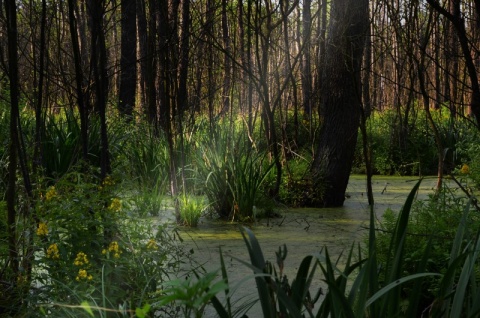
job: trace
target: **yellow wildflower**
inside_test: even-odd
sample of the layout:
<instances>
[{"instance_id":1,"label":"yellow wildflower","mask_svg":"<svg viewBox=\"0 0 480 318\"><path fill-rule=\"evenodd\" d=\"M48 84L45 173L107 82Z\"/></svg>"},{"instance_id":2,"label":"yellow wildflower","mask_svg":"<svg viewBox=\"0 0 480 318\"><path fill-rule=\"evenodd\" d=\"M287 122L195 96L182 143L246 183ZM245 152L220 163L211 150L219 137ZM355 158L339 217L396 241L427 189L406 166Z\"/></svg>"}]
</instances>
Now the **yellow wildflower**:
<instances>
[{"instance_id":1,"label":"yellow wildflower","mask_svg":"<svg viewBox=\"0 0 480 318\"><path fill-rule=\"evenodd\" d=\"M74 260L74 265L78 266L87 265L89 262L86 254L82 252L79 252L76 257L75 262Z\"/></svg>"},{"instance_id":2,"label":"yellow wildflower","mask_svg":"<svg viewBox=\"0 0 480 318\"><path fill-rule=\"evenodd\" d=\"M48 190L45 196L46 201L48 201L55 197L57 195L56 190L54 186L51 186Z\"/></svg>"},{"instance_id":3,"label":"yellow wildflower","mask_svg":"<svg viewBox=\"0 0 480 318\"><path fill-rule=\"evenodd\" d=\"M122 204L121 200L117 198L113 198L109 207L107 208L110 210L114 212L117 212L121 210Z\"/></svg>"},{"instance_id":4,"label":"yellow wildflower","mask_svg":"<svg viewBox=\"0 0 480 318\"><path fill-rule=\"evenodd\" d=\"M119 258L121 253L122 253L119 247L119 245L117 241L114 241L110 243L107 250L108 252L112 252L114 257L117 258ZM103 254L103 251L102 252Z\"/></svg>"},{"instance_id":5,"label":"yellow wildflower","mask_svg":"<svg viewBox=\"0 0 480 318\"><path fill-rule=\"evenodd\" d=\"M146 245L147 249L157 250L158 248L158 246L155 240L154 239L150 239L147 243Z\"/></svg>"},{"instance_id":6,"label":"yellow wildflower","mask_svg":"<svg viewBox=\"0 0 480 318\"><path fill-rule=\"evenodd\" d=\"M79 269L76 279L77 281L86 280L92 280L93 278L93 276L88 274L86 270L84 269Z\"/></svg>"},{"instance_id":7,"label":"yellow wildflower","mask_svg":"<svg viewBox=\"0 0 480 318\"><path fill-rule=\"evenodd\" d=\"M460 170L461 173L464 174L468 174L470 172L469 167L467 164L463 164Z\"/></svg>"},{"instance_id":8,"label":"yellow wildflower","mask_svg":"<svg viewBox=\"0 0 480 318\"><path fill-rule=\"evenodd\" d=\"M56 260L60 258L59 251L58 247L56 243L54 243L50 245L47 250L47 258L52 258L50 259Z\"/></svg>"},{"instance_id":9,"label":"yellow wildflower","mask_svg":"<svg viewBox=\"0 0 480 318\"><path fill-rule=\"evenodd\" d=\"M106 187L107 186L111 186L115 184L115 183L112 177L110 176L108 176L103 180L102 185L102 186Z\"/></svg>"},{"instance_id":10,"label":"yellow wildflower","mask_svg":"<svg viewBox=\"0 0 480 318\"><path fill-rule=\"evenodd\" d=\"M48 228L46 224L47 223L41 222L38 225L38 227L36 233L39 236L44 236L48 235Z\"/></svg>"}]
</instances>

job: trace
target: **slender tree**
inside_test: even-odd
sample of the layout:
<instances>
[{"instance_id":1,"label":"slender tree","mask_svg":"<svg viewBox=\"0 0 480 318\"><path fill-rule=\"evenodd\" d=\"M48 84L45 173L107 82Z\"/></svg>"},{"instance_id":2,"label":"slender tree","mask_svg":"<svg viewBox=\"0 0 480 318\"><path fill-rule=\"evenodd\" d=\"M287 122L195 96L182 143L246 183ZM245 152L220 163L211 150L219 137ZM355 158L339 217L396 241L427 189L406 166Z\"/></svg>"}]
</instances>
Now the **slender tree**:
<instances>
[{"instance_id":1,"label":"slender tree","mask_svg":"<svg viewBox=\"0 0 480 318\"><path fill-rule=\"evenodd\" d=\"M137 75L136 58L137 43L136 28L136 0L121 0L121 46L120 69L121 75L120 79L119 102L119 112L131 120L135 103Z\"/></svg>"},{"instance_id":2,"label":"slender tree","mask_svg":"<svg viewBox=\"0 0 480 318\"><path fill-rule=\"evenodd\" d=\"M81 133L82 155L84 162L88 162L88 117L89 111L83 85L84 80L82 66L82 56L81 54L75 13L76 9L76 0L68 0L69 25L72 47L74 62L76 97L76 101L78 106L80 119Z\"/></svg>"},{"instance_id":3,"label":"slender tree","mask_svg":"<svg viewBox=\"0 0 480 318\"><path fill-rule=\"evenodd\" d=\"M87 4L90 21L91 51L90 57L94 83L95 111L99 114L101 143L100 162L101 176L102 180L111 172L111 168L108 141L106 115L106 109L109 90L109 81L107 69L107 53L104 30L104 25L103 21L105 12L105 2L96 0L88 0Z\"/></svg>"}]
</instances>

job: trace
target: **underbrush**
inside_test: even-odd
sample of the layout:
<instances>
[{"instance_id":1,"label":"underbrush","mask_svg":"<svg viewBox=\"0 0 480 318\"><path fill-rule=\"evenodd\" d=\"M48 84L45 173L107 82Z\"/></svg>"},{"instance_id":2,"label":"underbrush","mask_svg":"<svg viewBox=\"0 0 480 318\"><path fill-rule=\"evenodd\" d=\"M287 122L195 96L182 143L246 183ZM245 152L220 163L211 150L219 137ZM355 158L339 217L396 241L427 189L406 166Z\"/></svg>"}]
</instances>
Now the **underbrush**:
<instances>
[{"instance_id":1,"label":"underbrush","mask_svg":"<svg viewBox=\"0 0 480 318\"><path fill-rule=\"evenodd\" d=\"M167 282L186 273L185 264L193 264L189 254L184 251L175 225L158 218L154 223L149 219L140 218L124 203L122 183L113 177L109 177L101 182L92 174L69 172L53 184L38 191L40 199L35 207L37 220L25 220L19 223L18 227L23 229L22 233L28 233L28 228L33 228L32 270L21 274L17 280L18 285L10 287L28 290L22 297L23 308L10 308L8 304L18 304L15 294L8 294L8 289L1 289L2 296L11 302L1 303L0 310L13 316L24 315L31 317L74 317L91 316L81 308L90 307L96 314L131 317L137 308L142 309L147 303L149 308L172 316L176 316L176 309L164 306L156 308L155 303L162 294L161 291ZM23 257L31 257L27 253ZM84 302L89 305L80 305Z\"/></svg>"}]
</instances>

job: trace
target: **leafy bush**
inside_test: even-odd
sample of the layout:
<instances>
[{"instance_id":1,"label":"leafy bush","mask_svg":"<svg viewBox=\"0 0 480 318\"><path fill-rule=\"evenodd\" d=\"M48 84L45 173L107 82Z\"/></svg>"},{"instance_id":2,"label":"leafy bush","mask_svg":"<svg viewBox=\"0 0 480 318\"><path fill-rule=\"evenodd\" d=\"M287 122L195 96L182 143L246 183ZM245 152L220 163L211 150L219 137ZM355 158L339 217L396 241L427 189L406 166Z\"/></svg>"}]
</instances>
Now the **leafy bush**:
<instances>
[{"instance_id":1,"label":"leafy bush","mask_svg":"<svg viewBox=\"0 0 480 318\"><path fill-rule=\"evenodd\" d=\"M386 110L382 112L374 112L367 122L368 136L372 152L372 163L374 173L385 175L429 175L437 173L438 153L433 132L428 124L425 112L421 110L417 110L408 116L408 122L401 122L394 110ZM444 149L448 150L448 155L444 159L448 161L446 167L450 169L451 154L455 147L456 139L453 123L446 109L431 112L441 138ZM355 173L365 173L361 135L359 135L355 154L354 169Z\"/></svg>"},{"instance_id":2,"label":"leafy bush","mask_svg":"<svg viewBox=\"0 0 480 318\"><path fill-rule=\"evenodd\" d=\"M114 178L107 178L100 184L95 177L79 173L68 173L54 185L41 192L42 199L37 206L37 213L40 219L36 229L37 245L33 282L37 287L31 295L32 303L43 304L44 312L50 317L62 317L73 310L67 306L56 305L87 301L95 307L121 312L122 308L128 311L142 306L146 303L153 303L164 283L179 272L181 264L188 260L188 256L176 242L174 232L168 224L153 224L148 220L143 220L136 217L131 218L123 203L122 196Z\"/></svg>"},{"instance_id":3,"label":"leafy bush","mask_svg":"<svg viewBox=\"0 0 480 318\"><path fill-rule=\"evenodd\" d=\"M404 274L409 275L416 273L418 265L425 256L425 251L428 247L429 254L425 266L425 271L444 274L447 270L450 258L450 247L457 233L457 228L451 225L460 224L469 199L460 195L445 183L439 193L431 195L426 200L416 201L412 208L409 219L407 236L405 241L404 264ZM377 247L378 259L383 263L388 257L388 251L390 247L390 239L398 221L398 214L388 209L383 216L381 227L382 231L377 236ZM435 296L435 292L439 285L439 279L424 280L423 292L421 296L424 303L431 303ZM466 222L470 225L465 234L465 240L472 240L475 235L475 229L480 226L480 218L475 214L469 214Z\"/></svg>"},{"instance_id":4,"label":"leafy bush","mask_svg":"<svg viewBox=\"0 0 480 318\"><path fill-rule=\"evenodd\" d=\"M470 182L470 183L474 188L479 189L480 187L480 133L477 128L473 127L470 123L459 123L458 132L458 141L455 150L455 154L457 157L457 168L456 172L463 178L466 183Z\"/></svg>"}]
</instances>

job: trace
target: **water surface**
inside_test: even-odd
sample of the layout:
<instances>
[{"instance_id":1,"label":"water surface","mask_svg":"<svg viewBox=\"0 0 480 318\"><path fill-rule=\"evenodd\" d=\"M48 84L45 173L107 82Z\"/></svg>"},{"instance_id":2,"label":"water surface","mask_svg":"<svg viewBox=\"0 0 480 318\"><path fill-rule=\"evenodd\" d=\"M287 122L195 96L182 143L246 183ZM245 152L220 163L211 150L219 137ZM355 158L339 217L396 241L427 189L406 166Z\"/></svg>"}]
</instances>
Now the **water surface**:
<instances>
[{"instance_id":1,"label":"water surface","mask_svg":"<svg viewBox=\"0 0 480 318\"><path fill-rule=\"evenodd\" d=\"M335 258L344 252L349 250L353 243L364 243L369 223L370 210L366 194L366 181L364 176L352 176L348 185L344 207L323 209L307 208L299 208L291 209L280 206L276 212L280 214L280 218L262 219L253 224L249 225L259 241L266 259L274 263L276 258L275 253L284 243L287 247L288 253L285 265L285 273L288 277L293 278L303 258L308 255L318 253L324 248L328 248L329 254ZM215 270L220 267L219 246L224 254L230 281L232 286L237 282L241 282L253 272L247 267L236 259L249 260L248 253L239 230L239 224L206 218L202 218L197 228L182 228L181 232L187 246L194 250L194 258L209 271ZM375 204L374 211L378 220L387 208L398 212L418 179L413 177L389 177L377 176L372 179ZM241 297L256 294L255 282L251 279L245 283L243 281L234 296ZM420 199L432 193L436 183L436 178L426 178L422 182L418 195ZM253 311L258 313L258 307Z\"/></svg>"}]
</instances>

